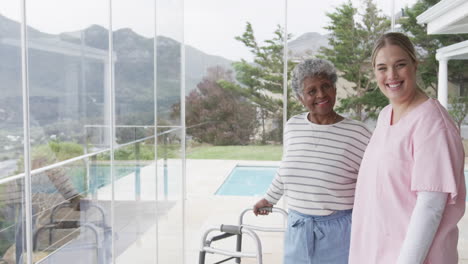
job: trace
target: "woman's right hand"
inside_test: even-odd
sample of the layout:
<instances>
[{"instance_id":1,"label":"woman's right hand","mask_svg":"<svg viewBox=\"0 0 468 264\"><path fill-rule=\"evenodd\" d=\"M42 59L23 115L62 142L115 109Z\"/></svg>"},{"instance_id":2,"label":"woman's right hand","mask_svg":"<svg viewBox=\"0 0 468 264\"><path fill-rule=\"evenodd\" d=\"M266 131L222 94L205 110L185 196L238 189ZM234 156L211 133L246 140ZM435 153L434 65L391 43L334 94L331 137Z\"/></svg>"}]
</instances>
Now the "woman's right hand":
<instances>
[{"instance_id":1,"label":"woman's right hand","mask_svg":"<svg viewBox=\"0 0 468 264\"><path fill-rule=\"evenodd\" d=\"M269 213L269 211L262 209L264 210L260 210L260 208L267 207L272 207L274 206L270 203L264 198L263 198L256 203L253 208L253 211L256 216L260 214L261 215L268 215Z\"/></svg>"}]
</instances>

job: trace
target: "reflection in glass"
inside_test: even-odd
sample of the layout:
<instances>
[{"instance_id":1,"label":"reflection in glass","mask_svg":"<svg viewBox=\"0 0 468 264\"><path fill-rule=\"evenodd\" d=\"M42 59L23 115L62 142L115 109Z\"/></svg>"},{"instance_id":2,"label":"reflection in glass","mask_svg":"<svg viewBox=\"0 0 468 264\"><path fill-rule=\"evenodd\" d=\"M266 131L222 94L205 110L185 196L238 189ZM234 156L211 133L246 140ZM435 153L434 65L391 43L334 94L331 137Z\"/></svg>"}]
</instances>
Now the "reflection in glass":
<instances>
[{"instance_id":1,"label":"reflection in glass","mask_svg":"<svg viewBox=\"0 0 468 264\"><path fill-rule=\"evenodd\" d=\"M0 179L24 172L17 167L23 152L23 107L22 88L21 81L22 77L21 72L21 51L19 47L20 23L19 19L11 19L1 15L0 10L0 25L2 25L0 29L0 61L0 81L1 85L0 104ZM18 15L19 13L19 5L18 8Z\"/></svg>"},{"instance_id":2,"label":"reflection in glass","mask_svg":"<svg viewBox=\"0 0 468 264\"><path fill-rule=\"evenodd\" d=\"M114 188L114 224L115 238L114 242L116 259L116 263L156 263L157 253L156 177L155 167L154 142L155 103L154 66L154 1L134 0L113 1L113 49L117 60L115 66L115 99L116 141L118 145L114 151L114 173L115 177Z\"/></svg>"},{"instance_id":3,"label":"reflection in glass","mask_svg":"<svg viewBox=\"0 0 468 264\"><path fill-rule=\"evenodd\" d=\"M42 263L109 263L112 259L110 247L111 241L110 200L100 199L104 188L110 184L109 152L83 157L84 155L101 151L109 147L111 140L109 132L110 120L110 68L108 45L108 29L89 17L89 11L100 12L105 18L108 8L105 4L88 2L84 0L77 8L74 3L64 4L55 1L27 2L29 32L27 41L28 55L28 75L30 111L29 116L31 132L31 169L33 249L35 261L43 259ZM11 38L7 42L19 49L16 38ZM34 20L38 16L45 19L40 21ZM115 63L117 58L113 58L111 63ZM54 4L54 8L50 8L50 4Z\"/></svg>"},{"instance_id":4,"label":"reflection in glass","mask_svg":"<svg viewBox=\"0 0 468 264\"><path fill-rule=\"evenodd\" d=\"M21 52L19 48L20 24L20 1L5 0L0 8L0 81L1 85L0 102L0 221L0 259L9 263L16 263L25 258L25 238L24 193L24 180L16 175L24 173L22 163L24 154L23 137L23 108L21 64ZM8 13L8 17L3 15Z\"/></svg>"},{"instance_id":5,"label":"reflection in glass","mask_svg":"<svg viewBox=\"0 0 468 264\"><path fill-rule=\"evenodd\" d=\"M24 181L20 179L15 180L11 178L1 183L0 186L0 258L8 263L15 263L21 259L25 251L24 211L23 210L24 206L23 199Z\"/></svg>"},{"instance_id":6,"label":"reflection in glass","mask_svg":"<svg viewBox=\"0 0 468 264\"><path fill-rule=\"evenodd\" d=\"M108 153L103 153L97 156L92 156L89 162L82 160L49 169L32 175L33 231L33 243L35 260L47 257L47 263L69 263L78 253L80 258L70 263L108 263L111 258L110 244L111 239L110 214L110 201L107 189L110 185L110 168L108 160Z\"/></svg>"},{"instance_id":7,"label":"reflection in glass","mask_svg":"<svg viewBox=\"0 0 468 264\"><path fill-rule=\"evenodd\" d=\"M156 210L156 185L154 155L154 139L145 141L133 143L115 150L114 172L116 176L116 180L114 184L115 192L115 198L114 202L115 210L115 217L114 224L116 237L119 238L115 242L117 259L117 263L130 263L133 261L144 263L156 263L156 223L157 219Z\"/></svg>"},{"instance_id":8,"label":"reflection in glass","mask_svg":"<svg viewBox=\"0 0 468 264\"><path fill-rule=\"evenodd\" d=\"M109 81L108 29L98 25L91 25L85 28L70 32L63 31L57 34L47 34L48 28L32 28L28 39L30 102L30 112L31 140L33 148L42 146L52 141L74 143L83 147L89 152L108 147L110 140L108 131L110 122L109 103ZM36 12L46 11L40 8L32 10L29 15L34 16ZM51 160L46 166L59 160ZM69 12L73 10L61 10L61 12ZM78 17L75 13L73 17Z\"/></svg>"},{"instance_id":9,"label":"reflection in glass","mask_svg":"<svg viewBox=\"0 0 468 264\"><path fill-rule=\"evenodd\" d=\"M158 161L157 165L158 185L158 242L159 246L158 253L158 260L162 263L183 263L183 257L181 253L183 249L182 234L183 230L182 193L182 181L183 171L181 155L182 151L181 138L182 130L177 128L160 128L158 131ZM177 243L165 243L165 241L177 241Z\"/></svg>"},{"instance_id":10,"label":"reflection in glass","mask_svg":"<svg viewBox=\"0 0 468 264\"><path fill-rule=\"evenodd\" d=\"M183 263L185 259L184 244L184 202L182 193L184 172L183 173L184 162L183 158L184 144L182 125L184 124L182 111L183 107L182 97L185 77L181 63L185 63L182 50L184 35L184 0L174 1L165 0L156 2L156 35L156 68L157 108L158 158L157 162L158 188L158 218L157 241L158 263Z\"/></svg>"}]
</instances>

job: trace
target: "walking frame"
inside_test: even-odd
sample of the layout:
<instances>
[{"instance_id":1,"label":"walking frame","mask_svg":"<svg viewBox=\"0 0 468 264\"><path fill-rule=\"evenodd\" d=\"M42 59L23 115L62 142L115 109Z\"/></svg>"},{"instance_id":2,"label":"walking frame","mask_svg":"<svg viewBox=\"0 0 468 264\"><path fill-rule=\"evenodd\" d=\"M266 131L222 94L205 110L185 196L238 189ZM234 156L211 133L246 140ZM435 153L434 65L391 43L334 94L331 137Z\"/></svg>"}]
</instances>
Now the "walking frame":
<instances>
[{"instance_id":1,"label":"walking frame","mask_svg":"<svg viewBox=\"0 0 468 264\"><path fill-rule=\"evenodd\" d=\"M246 213L254 210L251 208L247 208L239 216L239 225L226 225L214 226L207 229L202 236L199 257L199 264L205 264L206 253L217 254L228 257L213 264L219 264L230 260L235 259L236 263L241 263L241 258L256 258L258 264L263 264L262 253L262 245L260 239L256 233L256 231L265 232L285 232L285 227L280 228L276 227L267 227L244 224L244 217ZM211 245L213 242L227 238L232 236L236 236L236 250L234 251L216 248ZM244 234L248 235L254 242L256 250L255 252L242 252L242 237ZM288 213L284 210L280 208L270 207L264 207L259 210L266 210L272 213L278 213L283 215L284 224L287 219ZM214 236L209 236L209 234L216 231L222 233Z\"/></svg>"}]
</instances>

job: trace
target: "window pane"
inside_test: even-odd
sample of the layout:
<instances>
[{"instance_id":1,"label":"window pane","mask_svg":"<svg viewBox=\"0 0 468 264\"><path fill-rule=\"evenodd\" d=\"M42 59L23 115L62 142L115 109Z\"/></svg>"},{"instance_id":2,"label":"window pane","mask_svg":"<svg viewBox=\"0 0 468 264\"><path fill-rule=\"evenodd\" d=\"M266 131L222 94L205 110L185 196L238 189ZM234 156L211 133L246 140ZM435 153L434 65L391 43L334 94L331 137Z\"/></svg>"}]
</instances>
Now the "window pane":
<instances>
[{"instance_id":1,"label":"window pane","mask_svg":"<svg viewBox=\"0 0 468 264\"><path fill-rule=\"evenodd\" d=\"M230 145L281 144L282 138L283 49L283 36L285 25L285 0L267 1L192 1L186 1L186 70L186 110L187 133L193 141L216 145ZM268 12L260 14L257 10L261 10L268 6Z\"/></svg>"},{"instance_id":2,"label":"window pane","mask_svg":"<svg viewBox=\"0 0 468 264\"><path fill-rule=\"evenodd\" d=\"M116 176L115 187L115 220L116 240L115 240L117 259L117 263L156 263L156 244L157 240L156 225L157 218L156 197L156 176L154 158L154 139L141 142L137 142L115 150L115 155L114 170Z\"/></svg>"},{"instance_id":3,"label":"window pane","mask_svg":"<svg viewBox=\"0 0 468 264\"><path fill-rule=\"evenodd\" d=\"M192 167L187 170L187 181L191 183L187 188L188 205L187 210L187 259L198 259L201 236L207 227L235 222L242 210L252 206L255 198L234 196L215 196L216 190L237 163L256 163L257 159L278 160L281 156L282 125L283 63L283 33L285 26L285 0L258 0L254 1L238 0L225 1L209 0L186 0L185 4L186 78L186 105L187 149L188 163ZM265 250L264 263L272 263L281 258L281 246L276 250ZM227 241L212 242L214 247L222 247L229 242L231 246L223 247L229 250L235 250L234 240L226 239ZM213 263L221 260L223 256L216 254L207 254L207 263ZM268 150L261 154L259 148ZM246 251L254 251L255 247L251 247ZM281 237L276 242L281 243Z\"/></svg>"},{"instance_id":4,"label":"window pane","mask_svg":"<svg viewBox=\"0 0 468 264\"><path fill-rule=\"evenodd\" d=\"M111 259L111 231L110 223L111 187L109 152L105 152L98 155L39 173L33 175L32 189L33 195L34 251L35 260L47 257L44 263L108 263ZM116 173L122 173L118 169ZM81 257L76 258L77 254Z\"/></svg>"},{"instance_id":5,"label":"window pane","mask_svg":"<svg viewBox=\"0 0 468 264\"><path fill-rule=\"evenodd\" d=\"M71 162L68 160L108 148L112 138L109 132L110 118L110 68L108 50L108 7L105 2L85 1L76 2L70 1L47 0L27 2L28 25L31 29L28 36L28 55L30 98L32 188L34 251L35 260L44 259L42 263L82 263L111 262L111 253L110 198L105 191L110 185L110 172L109 151ZM56 163L66 161L61 166Z\"/></svg>"},{"instance_id":6,"label":"window pane","mask_svg":"<svg viewBox=\"0 0 468 264\"><path fill-rule=\"evenodd\" d=\"M22 254L25 254L25 224L23 196L24 184L24 180L21 178L15 180L11 178L7 181L3 181L0 185L0 256L8 263L16 263L16 261L20 259ZM23 255L23 259L25 259L25 255Z\"/></svg>"},{"instance_id":7,"label":"window pane","mask_svg":"<svg viewBox=\"0 0 468 264\"><path fill-rule=\"evenodd\" d=\"M182 179L183 169L181 155L182 150L181 139L182 134L181 129L170 129L162 128L159 130L158 143L158 161L157 165L158 185L158 261L162 263L182 263L183 252L182 249L183 244L182 235L183 216L182 207Z\"/></svg>"},{"instance_id":8,"label":"window pane","mask_svg":"<svg viewBox=\"0 0 468 264\"><path fill-rule=\"evenodd\" d=\"M183 0L165 0L156 2L156 29L157 35L156 40L157 52L156 59L157 101L158 135L166 131L166 134L158 136L158 159L157 163L158 191L158 263L183 263L183 247L184 243L182 235L184 214L182 206L182 192L183 162L181 154L183 150L181 144L182 130L181 113L182 71L181 64L182 60L181 45L184 33L183 28Z\"/></svg>"},{"instance_id":9,"label":"window pane","mask_svg":"<svg viewBox=\"0 0 468 264\"><path fill-rule=\"evenodd\" d=\"M147 0L131 1L127 0L113 2L113 42L116 59L115 68L115 82L116 134L116 139L119 144L129 142L152 135L155 131L146 126L154 125L154 28L154 6L152 2Z\"/></svg>"},{"instance_id":10,"label":"window pane","mask_svg":"<svg viewBox=\"0 0 468 264\"><path fill-rule=\"evenodd\" d=\"M24 172L23 119L23 104L20 38L20 28L21 22L20 13L20 1L14 0L5 0L0 6L0 52L0 81L1 85L0 102L0 197L0 257L9 263L15 263L20 261L21 255L25 256L25 236L24 198L24 180L22 176Z\"/></svg>"},{"instance_id":11,"label":"window pane","mask_svg":"<svg viewBox=\"0 0 468 264\"><path fill-rule=\"evenodd\" d=\"M171 1L167 0L157 1L156 12L157 21L156 26L157 36L156 40L157 48L157 73L156 77L157 83L157 104L158 108L157 112L158 120L158 124L162 126L177 126L181 125L180 116L181 86L181 42L183 38L182 0Z\"/></svg>"},{"instance_id":12,"label":"window pane","mask_svg":"<svg viewBox=\"0 0 468 264\"><path fill-rule=\"evenodd\" d=\"M0 80L2 92L0 95L0 121L1 125L0 130L0 179L20 173L24 172L23 168L18 167L18 164L22 163L23 149L23 110L21 57L20 40L20 28L21 22L19 1L8 0L5 4L0 5L0 13L6 16L0 15L0 25L2 25L0 32L2 36L0 40Z\"/></svg>"},{"instance_id":13,"label":"window pane","mask_svg":"<svg viewBox=\"0 0 468 264\"><path fill-rule=\"evenodd\" d=\"M104 2L98 3L88 1L77 3L49 0L40 2L28 2L28 23L32 29L28 39L29 65L29 71L31 126L32 133L31 140L33 149L52 142L69 142L81 146L85 152L91 152L98 149L108 147L110 140L108 130L110 122L109 98L110 88L109 84L108 35L106 20L108 10ZM42 165L48 165L63 159L72 158L83 153L67 153L65 157L52 157Z\"/></svg>"},{"instance_id":14,"label":"window pane","mask_svg":"<svg viewBox=\"0 0 468 264\"><path fill-rule=\"evenodd\" d=\"M115 225L116 237L115 244L117 259L117 263L156 263L157 253L156 212L156 180L154 146L154 112L155 108L154 97L154 20L155 12L154 1L143 0L133 1L113 1L113 40L116 59L115 70L116 134L116 140L118 144L125 144L114 151L115 169L126 168L125 173L119 175L115 182Z\"/></svg>"}]
</instances>

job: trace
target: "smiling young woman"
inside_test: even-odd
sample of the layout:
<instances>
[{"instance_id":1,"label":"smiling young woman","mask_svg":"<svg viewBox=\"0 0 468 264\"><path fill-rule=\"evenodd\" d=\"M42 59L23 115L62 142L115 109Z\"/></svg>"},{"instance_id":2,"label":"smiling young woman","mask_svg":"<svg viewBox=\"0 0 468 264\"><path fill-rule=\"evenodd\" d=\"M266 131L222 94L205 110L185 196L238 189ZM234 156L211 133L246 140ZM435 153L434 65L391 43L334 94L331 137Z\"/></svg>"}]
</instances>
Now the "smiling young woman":
<instances>
[{"instance_id":1,"label":"smiling young woman","mask_svg":"<svg viewBox=\"0 0 468 264\"><path fill-rule=\"evenodd\" d=\"M374 71L377 83L382 92L390 101L393 107L392 120L392 124L396 123L400 120L402 116L428 99L428 97L417 87L416 80L417 63L404 49L397 45L388 45L383 47L377 52L374 58Z\"/></svg>"},{"instance_id":2,"label":"smiling young woman","mask_svg":"<svg viewBox=\"0 0 468 264\"><path fill-rule=\"evenodd\" d=\"M378 40L374 48L372 59L376 80L381 91L391 103L381 111L372 137L366 149L359 172L354 204L349 264L414 264L433 263L456 264L458 260L457 252L458 234L457 224L463 215L465 210L464 153L462 142L456 126L445 109L437 100L428 98L416 84L417 61L414 48L408 37L400 33L387 33Z\"/></svg>"}]
</instances>

